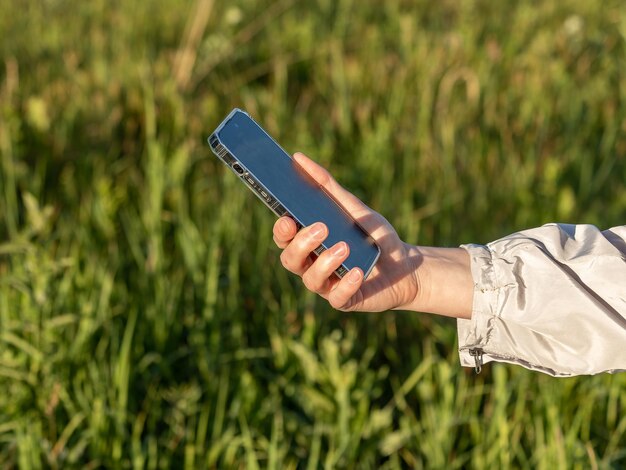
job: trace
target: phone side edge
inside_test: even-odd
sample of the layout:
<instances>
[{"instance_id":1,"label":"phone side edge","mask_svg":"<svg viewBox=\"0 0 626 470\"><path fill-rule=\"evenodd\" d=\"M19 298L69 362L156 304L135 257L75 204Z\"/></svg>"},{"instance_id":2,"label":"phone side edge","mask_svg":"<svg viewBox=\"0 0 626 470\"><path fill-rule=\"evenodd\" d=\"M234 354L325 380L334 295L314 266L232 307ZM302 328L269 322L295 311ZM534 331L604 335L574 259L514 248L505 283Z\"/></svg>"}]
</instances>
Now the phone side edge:
<instances>
[{"instance_id":1,"label":"phone side edge","mask_svg":"<svg viewBox=\"0 0 626 470\"><path fill-rule=\"evenodd\" d=\"M377 242L374 239L374 246L375 246L377 250L377 254L371 263L367 271L368 272L364 272L364 280L367 279L367 278L375 266L381 254L381 249ZM371 237L372 236L368 234L368 236L370 236Z\"/></svg>"}]
</instances>

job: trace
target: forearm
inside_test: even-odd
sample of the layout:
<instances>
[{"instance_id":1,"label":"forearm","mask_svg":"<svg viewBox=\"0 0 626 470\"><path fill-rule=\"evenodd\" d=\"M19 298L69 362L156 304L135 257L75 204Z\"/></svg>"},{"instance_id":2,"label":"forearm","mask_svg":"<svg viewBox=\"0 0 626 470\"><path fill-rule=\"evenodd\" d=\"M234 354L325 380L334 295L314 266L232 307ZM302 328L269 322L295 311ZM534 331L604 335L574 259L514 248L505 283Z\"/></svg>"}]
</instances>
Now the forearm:
<instances>
[{"instance_id":1,"label":"forearm","mask_svg":"<svg viewBox=\"0 0 626 470\"><path fill-rule=\"evenodd\" d=\"M451 317L467 319L471 318L474 285L470 265L470 258L466 250L459 248L418 247L413 246L408 249L414 254L411 258L417 260L414 267L418 284L417 294L412 302L402 307L403 310L410 310L438 314Z\"/></svg>"}]
</instances>

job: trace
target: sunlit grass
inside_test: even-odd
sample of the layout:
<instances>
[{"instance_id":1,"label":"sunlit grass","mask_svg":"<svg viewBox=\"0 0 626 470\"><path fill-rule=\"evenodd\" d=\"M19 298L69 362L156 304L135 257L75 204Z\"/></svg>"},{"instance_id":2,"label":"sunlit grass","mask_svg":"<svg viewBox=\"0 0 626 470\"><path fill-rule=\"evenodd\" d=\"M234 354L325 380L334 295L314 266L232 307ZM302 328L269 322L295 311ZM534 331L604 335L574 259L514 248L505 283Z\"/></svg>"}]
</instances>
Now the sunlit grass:
<instances>
[{"instance_id":1,"label":"sunlit grass","mask_svg":"<svg viewBox=\"0 0 626 470\"><path fill-rule=\"evenodd\" d=\"M234 105L247 109L290 151L303 150L332 169L338 179L391 221L407 242L442 245L489 241L514 231L552 221L594 223L604 227L626 223L626 13L621 2L505 2L207 1L86 2L25 0L0 6L0 396L0 465L4 468L243 468L349 467L368 468L618 468L626 463L626 375L609 375L558 380L512 366L489 365L479 377L458 365L454 322L416 314L344 315L303 289L297 279L281 269L271 238L272 216L223 168L204 143L207 135Z\"/></svg>"}]
</instances>

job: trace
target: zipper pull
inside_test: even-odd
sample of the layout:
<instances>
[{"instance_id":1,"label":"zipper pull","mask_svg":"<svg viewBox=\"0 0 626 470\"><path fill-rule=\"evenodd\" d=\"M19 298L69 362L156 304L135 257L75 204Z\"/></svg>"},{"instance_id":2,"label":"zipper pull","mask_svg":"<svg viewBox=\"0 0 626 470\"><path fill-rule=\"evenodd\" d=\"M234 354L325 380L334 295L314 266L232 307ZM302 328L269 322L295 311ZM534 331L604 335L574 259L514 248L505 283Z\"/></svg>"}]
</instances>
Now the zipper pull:
<instances>
[{"instance_id":1,"label":"zipper pull","mask_svg":"<svg viewBox=\"0 0 626 470\"><path fill-rule=\"evenodd\" d=\"M469 353L473 358L474 356L475 366L475 372L476 374L480 374L482 370L483 350L479 348L472 348L474 349L469 349Z\"/></svg>"}]
</instances>

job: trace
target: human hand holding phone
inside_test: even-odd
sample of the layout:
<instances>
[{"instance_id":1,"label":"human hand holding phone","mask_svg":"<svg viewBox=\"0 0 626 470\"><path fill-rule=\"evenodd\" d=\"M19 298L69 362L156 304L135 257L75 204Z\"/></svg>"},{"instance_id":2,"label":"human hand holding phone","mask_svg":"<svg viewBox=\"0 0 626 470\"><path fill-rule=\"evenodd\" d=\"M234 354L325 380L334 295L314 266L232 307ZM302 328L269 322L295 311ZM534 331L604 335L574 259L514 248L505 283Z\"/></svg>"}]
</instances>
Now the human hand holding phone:
<instances>
[{"instance_id":1,"label":"human hand holding phone","mask_svg":"<svg viewBox=\"0 0 626 470\"><path fill-rule=\"evenodd\" d=\"M311 253L326 236L327 230L323 224L314 224L298 231L295 222L288 217L282 217L274 224L273 237L278 247L282 249L281 262L285 268L301 277L305 286L329 301L334 308L345 311L383 311L391 309L420 311L470 319L473 291L473 286L467 253L461 248L418 247L403 242L389 222L381 215L368 207L355 196L338 184L328 171L301 153L297 153L292 157L310 176L338 201L349 213L374 239L381 250L381 254L369 277L364 282L362 272L356 267L340 279L332 273L347 255L347 246L342 246L342 242L335 244L318 257Z\"/></svg>"},{"instance_id":2,"label":"human hand holding phone","mask_svg":"<svg viewBox=\"0 0 626 470\"><path fill-rule=\"evenodd\" d=\"M355 196L340 186L326 170L301 153L297 153L292 157L307 173L342 205L349 213L374 239L381 249L381 255L367 280L363 283L363 272L358 268L354 268L341 279L332 274L348 255L349 248L345 242L336 243L318 257L311 253L327 236L327 228L321 223L316 223L298 231L295 223L290 217L282 217L275 223L273 233L275 243L282 249L281 262L286 269L302 277L303 282L308 289L324 297L335 308L343 310L378 311L402 307L411 303L419 291L418 266L420 262L420 254L415 248L401 241L394 229L385 218L368 207Z\"/></svg>"},{"instance_id":3,"label":"human hand holding phone","mask_svg":"<svg viewBox=\"0 0 626 470\"><path fill-rule=\"evenodd\" d=\"M283 250L281 261L286 268L301 276L306 286L329 300L333 307L344 310L377 311L392 309L413 310L466 318L470 317L473 288L468 256L464 249L418 247L402 242L392 226L381 216L339 185L326 170L300 153L291 158L267 132L244 111L234 108L209 137L208 142L216 156L274 213L281 217L274 228L274 239Z\"/></svg>"}]
</instances>

